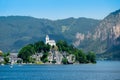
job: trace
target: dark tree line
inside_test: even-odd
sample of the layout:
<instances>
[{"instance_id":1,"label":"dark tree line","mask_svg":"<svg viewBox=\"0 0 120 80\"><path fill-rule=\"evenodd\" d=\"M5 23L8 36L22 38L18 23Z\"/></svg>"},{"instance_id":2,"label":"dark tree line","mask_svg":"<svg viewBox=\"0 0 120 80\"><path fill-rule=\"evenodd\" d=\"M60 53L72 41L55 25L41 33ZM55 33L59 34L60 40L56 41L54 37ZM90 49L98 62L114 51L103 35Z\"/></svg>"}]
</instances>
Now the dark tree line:
<instances>
[{"instance_id":1,"label":"dark tree line","mask_svg":"<svg viewBox=\"0 0 120 80\"><path fill-rule=\"evenodd\" d=\"M72 45L68 45L66 41L65 41L62 40L58 41L56 45L58 46L58 50L61 51L65 52L63 51L65 51L69 53L70 54L74 54L76 59L76 61L78 61L80 63L96 63L96 56L94 52L92 52L84 53L83 51L76 48ZM66 59L65 57L63 60L63 61L65 64L67 60Z\"/></svg>"},{"instance_id":2,"label":"dark tree line","mask_svg":"<svg viewBox=\"0 0 120 80\"><path fill-rule=\"evenodd\" d=\"M58 42L57 40L56 46L51 46L47 44L46 45L43 41L35 42L37 43L27 45L20 50L18 56L19 57L23 59L23 62L31 62L30 56L34 55L33 54L42 52L43 54L42 58L41 59L43 63L44 61L44 63L48 61L47 57L48 57L49 54L48 53L51 49L60 51L61 53L64 52L68 52L66 53L75 55L75 58L76 62L83 63L96 63L96 57L95 53L91 52L85 53L83 51L76 48L72 45L68 45L66 41L60 40ZM67 64L67 60L68 61L66 57L64 57L62 61L63 64Z\"/></svg>"},{"instance_id":3,"label":"dark tree line","mask_svg":"<svg viewBox=\"0 0 120 80\"><path fill-rule=\"evenodd\" d=\"M23 47L19 52L18 57L23 59L23 62L27 63L28 62L32 62L31 58L29 57L36 53L38 53L43 52L44 54L43 53L43 58L42 59L44 63L45 61L44 57L45 59L47 56L45 55L49 55L46 53L50 51L50 45L46 44L45 45L43 41L38 41L40 42L37 42L33 44L29 44Z\"/></svg>"}]
</instances>

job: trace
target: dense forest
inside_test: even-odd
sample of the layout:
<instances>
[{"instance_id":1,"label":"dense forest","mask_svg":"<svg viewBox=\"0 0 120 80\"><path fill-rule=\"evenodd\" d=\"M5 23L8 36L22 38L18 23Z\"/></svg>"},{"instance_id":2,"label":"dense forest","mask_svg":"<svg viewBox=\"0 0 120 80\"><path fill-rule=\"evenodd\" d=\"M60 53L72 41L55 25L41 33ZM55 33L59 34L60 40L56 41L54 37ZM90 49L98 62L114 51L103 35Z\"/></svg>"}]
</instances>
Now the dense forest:
<instances>
[{"instance_id":1,"label":"dense forest","mask_svg":"<svg viewBox=\"0 0 120 80\"><path fill-rule=\"evenodd\" d=\"M47 63L49 61L48 57L51 51L56 51L60 52L61 55L62 53L63 58L62 56L62 60L61 63L64 64L69 64L67 57L67 56L72 55L76 56L75 57L75 61L72 63L96 63L96 57L95 53L91 52L85 53L83 51L76 48L72 45L68 45L66 41L60 40L58 42L57 40L56 46L50 46L49 44L45 44L43 41L39 41L33 44L29 44L23 47L19 52L18 57L23 59L23 62L28 63L34 63L35 61L35 59L31 58L31 56L36 54L37 53L41 53L43 54L41 58L40 58L42 63ZM52 63L56 63L55 59L54 61L53 59ZM65 57L64 53L68 53L67 54Z\"/></svg>"}]
</instances>

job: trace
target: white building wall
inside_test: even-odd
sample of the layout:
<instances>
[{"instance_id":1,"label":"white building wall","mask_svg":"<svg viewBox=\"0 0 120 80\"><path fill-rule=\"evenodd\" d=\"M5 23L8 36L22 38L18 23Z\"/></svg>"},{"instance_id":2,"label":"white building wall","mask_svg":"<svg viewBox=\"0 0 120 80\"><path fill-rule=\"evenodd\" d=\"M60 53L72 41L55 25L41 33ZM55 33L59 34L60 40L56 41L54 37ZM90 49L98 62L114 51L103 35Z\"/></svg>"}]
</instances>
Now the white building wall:
<instances>
[{"instance_id":1,"label":"white building wall","mask_svg":"<svg viewBox=\"0 0 120 80\"><path fill-rule=\"evenodd\" d=\"M47 34L46 37L46 44L48 44L52 46L54 45L55 47L56 43L55 40L49 40L49 36Z\"/></svg>"}]
</instances>

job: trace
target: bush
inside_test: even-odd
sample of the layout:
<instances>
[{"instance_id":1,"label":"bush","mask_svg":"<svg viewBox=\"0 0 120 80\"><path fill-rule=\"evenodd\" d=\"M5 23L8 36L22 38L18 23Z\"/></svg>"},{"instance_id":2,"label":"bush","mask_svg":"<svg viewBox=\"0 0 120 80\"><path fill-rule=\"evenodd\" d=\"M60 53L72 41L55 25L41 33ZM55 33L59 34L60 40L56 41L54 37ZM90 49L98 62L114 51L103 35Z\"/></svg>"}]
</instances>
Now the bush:
<instances>
[{"instance_id":1,"label":"bush","mask_svg":"<svg viewBox=\"0 0 120 80\"><path fill-rule=\"evenodd\" d=\"M30 55L31 57L34 53L35 55L35 51L34 48L32 44L30 44L22 48L19 52L18 57L23 59L23 62L30 62L29 57L30 59Z\"/></svg>"},{"instance_id":2,"label":"bush","mask_svg":"<svg viewBox=\"0 0 120 80\"><path fill-rule=\"evenodd\" d=\"M63 58L62 61L63 64L68 64L68 62L67 58Z\"/></svg>"},{"instance_id":3,"label":"bush","mask_svg":"<svg viewBox=\"0 0 120 80\"><path fill-rule=\"evenodd\" d=\"M95 63L96 63L96 57L95 53L91 52L90 51L87 55L87 58L88 62Z\"/></svg>"},{"instance_id":4,"label":"bush","mask_svg":"<svg viewBox=\"0 0 120 80\"><path fill-rule=\"evenodd\" d=\"M76 61L79 61L79 63L86 63L87 61L85 53L84 54L82 50L78 50L75 55L76 55Z\"/></svg>"},{"instance_id":5,"label":"bush","mask_svg":"<svg viewBox=\"0 0 120 80\"><path fill-rule=\"evenodd\" d=\"M9 63L9 58L8 57L4 57L4 62L5 64Z\"/></svg>"},{"instance_id":6,"label":"bush","mask_svg":"<svg viewBox=\"0 0 120 80\"><path fill-rule=\"evenodd\" d=\"M52 63L55 64L56 62L57 61L53 60Z\"/></svg>"}]
</instances>

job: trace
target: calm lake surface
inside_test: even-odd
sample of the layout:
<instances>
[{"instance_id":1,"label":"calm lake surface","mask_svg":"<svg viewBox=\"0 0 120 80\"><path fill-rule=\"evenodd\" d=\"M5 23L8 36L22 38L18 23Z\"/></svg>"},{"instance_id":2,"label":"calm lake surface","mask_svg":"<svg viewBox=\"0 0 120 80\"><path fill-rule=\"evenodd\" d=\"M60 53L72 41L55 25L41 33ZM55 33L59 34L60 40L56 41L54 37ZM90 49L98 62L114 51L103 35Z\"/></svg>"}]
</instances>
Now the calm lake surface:
<instances>
[{"instance_id":1,"label":"calm lake surface","mask_svg":"<svg viewBox=\"0 0 120 80\"><path fill-rule=\"evenodd\" d=\"M98 61L97 64L82 64L66 65L25 65L20 66L18 65L14 65L11 69L10 65L6 65L2 66L0 64L0 80L120 80L120 62L118 61Z\"/></svg>"}]
</instances>

